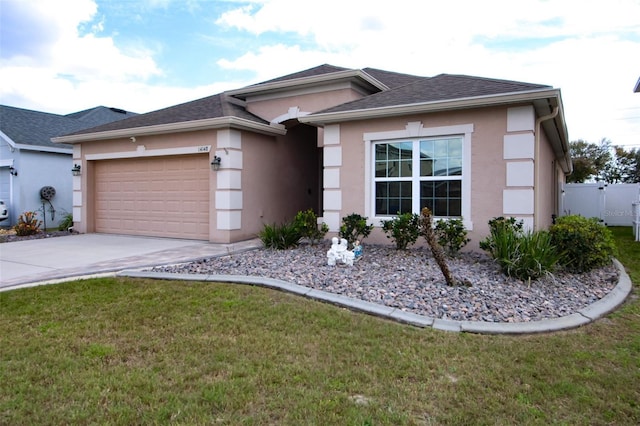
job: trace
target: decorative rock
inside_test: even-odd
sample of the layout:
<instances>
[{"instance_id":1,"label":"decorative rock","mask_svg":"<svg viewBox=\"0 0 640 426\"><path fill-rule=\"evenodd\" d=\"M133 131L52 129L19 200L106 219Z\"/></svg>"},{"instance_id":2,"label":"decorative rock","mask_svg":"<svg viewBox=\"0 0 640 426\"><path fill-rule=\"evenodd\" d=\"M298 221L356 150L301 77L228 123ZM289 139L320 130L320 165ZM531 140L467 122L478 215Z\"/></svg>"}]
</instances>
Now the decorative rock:
<instances>
[{"instance_id":1,"label":"decorative rock","mask_svg":"<svg viewBox=\"0 0 640 426\"><path fill-rule=\"evenodd\" d=\"M527 283L506 277L492 259L481 253L464 253L448 261L453 275L471 280L472 287L448 287L428 249L417 248L400 253L390 246L367 245L367 254L350 267L337 268L329 265L329 258L326 246L302 246L292 250L256 250L184 264L153 268L156 272L201 274L246 275L286 280L292 283L356 299L378 303L410 313L441 319L446 315L451 319L469 321L510 322L527 322L562 317L579 311L606 296L617 283L617 272L613 265L583 274L572 274L560 271L551 276ZM326 253L327 262L322 261Z\"/></svg>"}]
</instances>

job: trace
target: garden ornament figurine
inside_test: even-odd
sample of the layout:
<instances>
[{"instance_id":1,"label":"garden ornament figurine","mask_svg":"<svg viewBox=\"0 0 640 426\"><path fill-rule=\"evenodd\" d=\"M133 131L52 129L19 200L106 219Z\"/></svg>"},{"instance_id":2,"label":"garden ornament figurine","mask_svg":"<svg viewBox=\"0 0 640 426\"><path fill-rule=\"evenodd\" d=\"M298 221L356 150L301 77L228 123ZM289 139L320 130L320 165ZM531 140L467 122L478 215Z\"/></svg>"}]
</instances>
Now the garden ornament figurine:
<instances>
[{"instance_id":1,"label":"garden ornament figurine","mask_svg":"<svg viewBox=\"0 0 640 426\"><path fill-rule=\"evenodd\" d=\"M335 266L338 261L348 266L352 266L354 261L355 256L353 252L347 249L347 240L334 237L332 240L332 244L330 249L327 253L327 264L330 266Z\"/></svg>"},{"instance_id":2,"label":"garden ornament figurine","mask_svg":"<svg viewBox=\"0 0 640 426\"><path fill-rule=\"evenodd\" d=\"M360 244L359 240L357 240L354 242L353 249L353 253L355 257L355 260L358 260L362 255L362 247Z\"/></svg>"}]
</instances>

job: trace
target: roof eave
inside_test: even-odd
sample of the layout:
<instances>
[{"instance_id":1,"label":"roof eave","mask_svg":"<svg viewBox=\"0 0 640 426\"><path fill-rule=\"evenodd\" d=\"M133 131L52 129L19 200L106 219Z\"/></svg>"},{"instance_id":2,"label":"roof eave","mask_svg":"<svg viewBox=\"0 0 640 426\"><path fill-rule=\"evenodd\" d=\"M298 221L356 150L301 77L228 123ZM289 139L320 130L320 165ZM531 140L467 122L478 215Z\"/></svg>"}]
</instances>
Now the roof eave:
<instances>
[{"instance_id":1,"label":"roof eave","mask_svg":"<svg viewBox=\"0 0 640 426\"><path fill-rule=\"evenodd\" d=\"M131 128L113 130L101 132L87 133L75 135L70 135L52 138L52 142L57 143L65 143L72 144L91 141L105 140L123 137L142 136L216 129L223 128L233 128L241 130L246 130L269 135L283 135L287 133L285 127L279 124L264 124L237 117L217 117L206 119L189 121Z\"/></svg>"},{"instance_id":2,"label":"roof eave","mask_svg":"<svg viewBox=\"0 0 640 426\"><path fill-rule=\"evenodd\" d=\"M17 143L10 138L5 132L0 131L0 139L6 142L12 150L32 151L53 153L70 154L73 152L72 148L58 147L54 147L42 145L34 145L19 143Z\"/></svg>"},{"instance_id":3,"label":"roof eave","mask_svg":"<svg viewBox=\"0 0 640 426\"><path fill-rule=\"evenodd\" d=\"M39 145L15 144L15 148L22 151L30 151L51 153L64 154L73 154L73 148L56 147L52 147Z\"/></svg>"}]
</instances>

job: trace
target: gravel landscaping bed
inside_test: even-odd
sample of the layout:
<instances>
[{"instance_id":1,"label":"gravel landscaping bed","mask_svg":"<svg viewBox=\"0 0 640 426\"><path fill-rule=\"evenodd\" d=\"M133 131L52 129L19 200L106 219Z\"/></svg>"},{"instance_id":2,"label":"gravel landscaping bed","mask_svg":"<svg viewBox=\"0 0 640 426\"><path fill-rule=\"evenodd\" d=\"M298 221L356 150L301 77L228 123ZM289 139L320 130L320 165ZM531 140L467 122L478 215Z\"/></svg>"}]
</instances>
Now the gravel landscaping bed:
<instances>
[{"instance_id":1,"label":"gravel landscaping bed","mask_svg":"<svg viewBox=\"0 0 640 426\"><path fill-rule=\"evenodd\" d=\"M21 241L28 240L41 239L65 236L73 235L77 235L78 233L71 232L67 231L55 231L39 232L35 234L27 236L17 236L12 229L0 229L0 243L5 243Z\"/></svg>"},{"instance_id":2,"label":"gravel landscaping bed","mask_svg":"<svg viewBox=\"0 0 640 426\"><path fill-rule=\"evenodd\" d=\"M352 266L328 266L326 260L327 245L313 247L304 245L295 249L278 251L262 249L183 264L152 268L154 272L262 276L393 307L433 318L495 322L525 322L562 317L576 312L602 298L617 284L618 273L613 264L584 274L572 274L560 271L536 281L526 282L506 277L492 259L483 253L464 253L449 261L450 270L457 279L470 281L471 287L448 287L439 269L428 249L418 248L402 252L388 246L365 246L363 256Z\"/></svg>"}]
</instances>

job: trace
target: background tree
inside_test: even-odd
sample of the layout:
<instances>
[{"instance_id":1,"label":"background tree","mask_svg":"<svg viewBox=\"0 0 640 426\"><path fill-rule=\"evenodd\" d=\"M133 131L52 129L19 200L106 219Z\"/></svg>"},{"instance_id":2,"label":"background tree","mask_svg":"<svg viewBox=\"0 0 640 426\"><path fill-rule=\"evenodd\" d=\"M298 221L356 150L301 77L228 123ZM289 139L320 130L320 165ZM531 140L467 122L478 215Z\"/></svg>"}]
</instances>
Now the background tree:
<instances>
[{"instance_id":1,"label":"background tree","mask_svg":"<svg viewBox=\"0 0 640 426\"><path fill-rule=\"evenodd\" d=\"M581 140L570 142L570 152L573 162L573 172L567 178L567 183L583 183L592 179L599 180L604 180L604 172L605 168L612 158L611 151L611 142L603 138L599 144L591 143Z\"/></svg>"},{"instance_id":2,"label":"background tree","mask_svg":"<svg viewBox=\"0 0 640 426\"><path fill-rule=\"evenodd\" d=\"M635 183L640 182L640 150L634 149L627 151L622 146L614 146L612 159L607 164L603 172L604 181L611 184L620 183Z\"/></svg>"}]
</instances>

